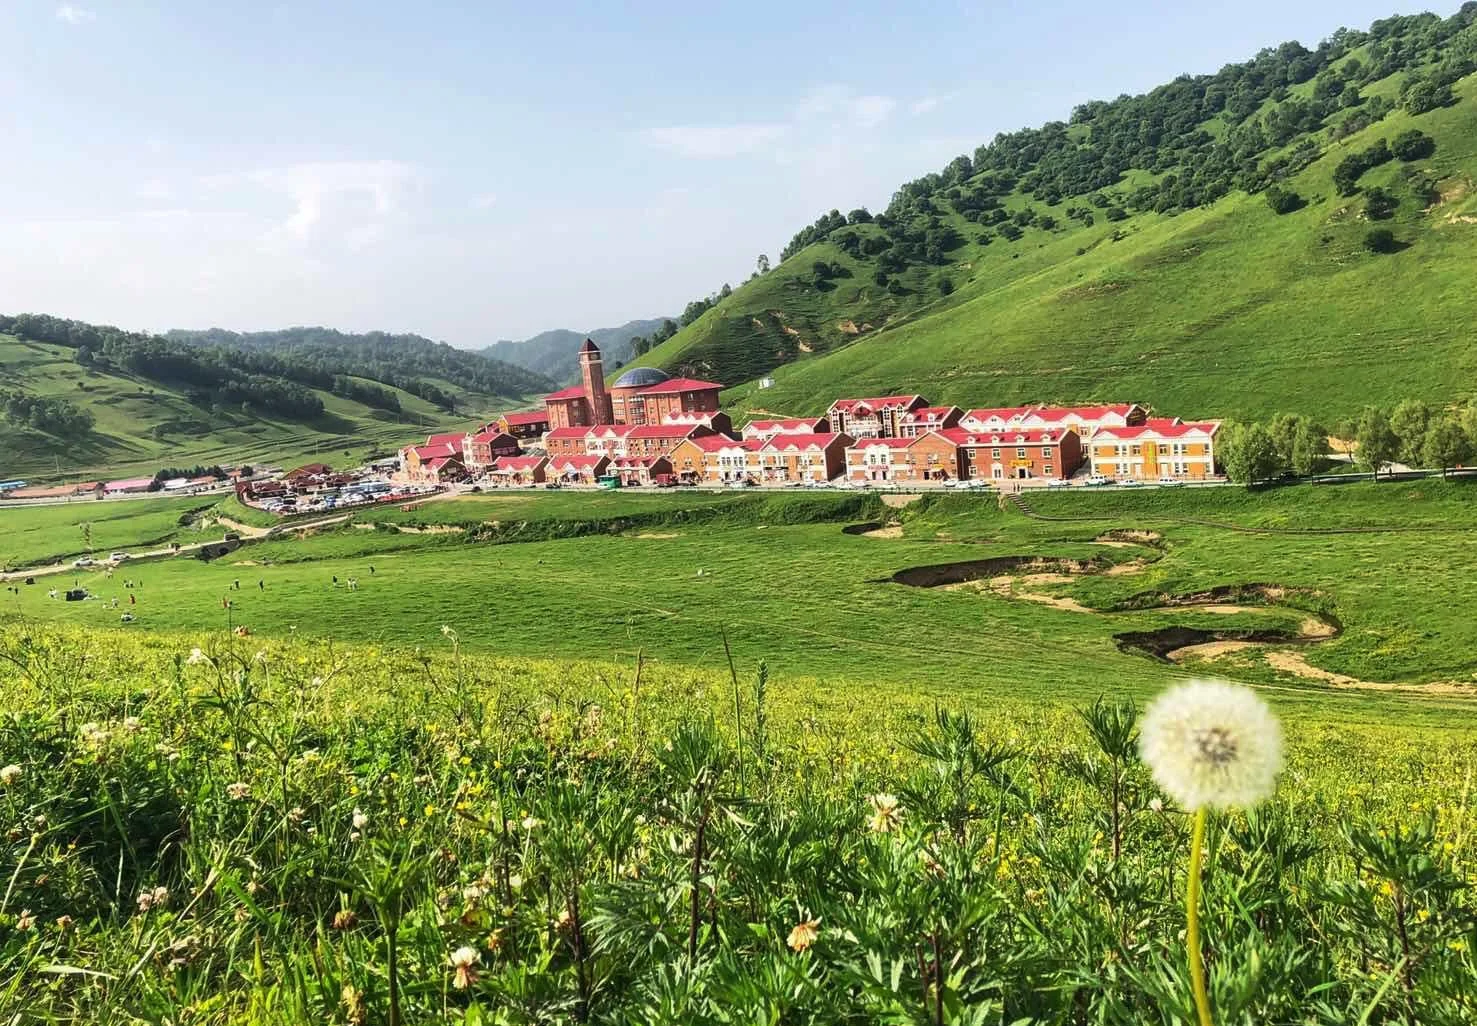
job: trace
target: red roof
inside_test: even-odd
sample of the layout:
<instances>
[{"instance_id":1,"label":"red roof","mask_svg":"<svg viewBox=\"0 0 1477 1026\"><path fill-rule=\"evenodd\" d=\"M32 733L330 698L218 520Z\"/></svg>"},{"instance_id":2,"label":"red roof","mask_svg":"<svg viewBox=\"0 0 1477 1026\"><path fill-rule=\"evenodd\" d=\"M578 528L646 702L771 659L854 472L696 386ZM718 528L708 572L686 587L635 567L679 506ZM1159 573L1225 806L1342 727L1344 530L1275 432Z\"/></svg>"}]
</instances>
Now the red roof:
<instances>
[{"instance_id":1,"label":"red roof","mask_svg":"<svg viewBox=\"0 0 1477 1026\"><path fill-rule=\"evenodd\" d=\"M868 411L875 412L910 406L915 402L922 402L922 397L915 394L869 398L849 399L841 399L833 403L832 409L838 410L849 413L860 407L865 407Z\"/></svg>"},{"instance_id":2,"label":"red roof","mask_svg":"<svg viewBox=\"0 0 1477 1026\"><path fill-rule=\"evenodd\" d=\"M510 426L530 426L538 424L547 424L548 416L546 412L520 412L504 414L500 419Z\"/></svg>"},{"instance_id":3,"label":"red roof","mask_svg":"<svg viewBox=\"0 0 1477 1026\"><path fill-rule=\"evenodd\" d=\"M690 438L686 440L705 452L715 452L720 450L737 448L747 451L757 451L762 443L757 439L750 439L736 440L724 435L718 434Z\"/></svg>"},{"instance_id":4,"label":"red roof","mask_svg":"<svg viewBox=\"0 0 1477 1026\"><path fill-rule=\"evenodd\" d=\"M971 409L965 412L964 419L970 419L984 422L997 417L1003 421L1009 421L1014 418L1025 415L1034 408L1026 406L1018 406L1014 407L988 408Z\"/></svg>"},{"instance_id":5,"label":"red roof","mask_svg":"<svg viewBox=\"0 0 1477 1026\"><path fill-rule=\"evenodd\" d=\"M932 406L918 408L909 412L906 416L913 421L934 420L940 420L959 408L952 406Z\"/></svg>"},{"instance_id":6,"label":"red roof","mask_svg":"<svg viewBox=\"0 0 1477 1026\"><path fill-rule=\"evenodd\" d=\"M847 437L839 433L831 432L825 433L797 432L776 434L764 445L764 449L783 449L792 448L804 450L826 450L838 439Z\"/></svg>"},{"instance_id":7,"label":"red roof","mask_svg":"<svg viewBox=\"0 0 1477 1026\"><path fill-rule=\"evenodd\" d=\"M454 464L460 466L461 462L459 458L453 455L433 459L427 462L426 467L433 471L440 469L448 464Z\"/></svg>"},{"instance_id":8,"label":"red roof","mask_svg":"<svg viewBox=\"0 0 1477 1026\"><path fill-rule=\"evenodd\" d=\"M550 467L559 471L571 469L587 470L592 469L608 458L604 456L592 454L580 454L555 457L550 460Z\"/></svg>"},{"instance_id":9,"label":"red roof","mask_svg":"<svg viewBox=\"0 0 1477 1026\"><path fill-rule=\"evenodd\" d=\"M825 418L819 417L775 420L759 420L751 421L745 426L746 431L751 428L759 432L796 433L813 432L818 424Z\"/></svg>"},{"instance_id":10,"label":"red roof","mask_svg":"<svg viewBox=\"0 0 1477 1026\"><path fill-rule=\"evenodd\" d=\"M459 449L463 442L466 432L462 431L460 432L449 432L434 434L428 437L425 444L429 446L441 444L448 444Z\"/></svg>"},{"instance_id":11,"label":"red roof","mask_svg":"<svg viewBox=\"0 0 1477 1026\"><path fill-rule=\"evenodd\" d=\"M633 424L606 424L586 429L587 435L610 436L617 438L624 438L637 428Z\"/></svg>"},{"instance_id":12,"label":"red roof","mask_svg":"<svg viewBox=\"0 0 1477 1026\"><path fill-rule=\"evenodd\" d=\"M105 486L105 491L125 491L146 490L153 482L153 477L142 477L140 478L126 479L109 482Z\"/></svg>"},{"instance_id":13,"label":"red roof","mask_svg":"<svg viewBox=\"0 0 1477 1026\"><path fill-rule=\"evenodd\" d=\"M562 427L548 432L545 436L545 440L580 439L586 438L591 429L587 427Z\"/></svg>"},{"instance_id":14,"label":"red roof","mask_svg":"<svg viewBox=\"0 0 1477 1026\"><path fill-rule=\"evenodd\" d=\"M545 402L556 401L566 401L585 398L583 386L572 386L547 395L543 397Z\"/></svg>"},{"instance_id":15,"label":"red roof","mask_svg":"<svg viewBox=\"0 0 1477 1026\"><path fill-rule=\"evenodd\" d=\"M472 436L472 441L481 444L487 444L500 439L506 439L511 443L516 445L517 441L513 436L505 432L494 430L484 431Z\"/></svg>"},{"instance_id":16,"label":"red roof","mask_svg":"<svg viewBox=\"0 0 1477 1026\"><path fill-rule=\"evenodd\" d=\"M1030 444L1059 444L1066 431L1053 429L1028 429L1011 427L995 431L972 431L957 427L936 432L958 445L967 446L988 446Z\"/></svg>"},{"instance_id":17,"label":"red roof","mask_svg":"<svg viewBox=\"0 0 1477 1026\"><path fill-rule=\"evenodd\" d=\"M1075 407L1040 407L1030 412L1048 422L1060 422L1074 415L1081 420L1092 421L1100 420L1108 414L1115 414L1126 417L1134 408L1134 404L1112 404L1106 405Z\"/></svg>"},{"instance_id":18,"label":"red roof","mask_svg":"<svg viewBox=\"0 0 1477 1026\"><path fill-rule=\"evenodd\" d=\"M665 424L649 424L634 427L625 435L629 439L680 439L688 437L697 429L699 425Z\"/></svg>"},{"instance_id":19,"label":"red roof","mask_svg":"<svg viewBox=\"0 0 1477 1026\"><path fill-rule=\"evenodd\" d=\"M579 350L580 353L592 353L599 354L600 351L590 338L587 337Z\"/></svg>"},{"instance_id":20,"label":"red roof","mask_svg":"<svg viewBox=\"0 0 1477 1026\"><path fill-rule=\"evenodd\" d=\"M848 448L855 450L877 447L883 447L891 449L905 449L920 439L917 438L889 438L873 438L860 440Z\"/></svg>"},{"instance_id":21,"label":"red roof","mask_svg":"<svg viewBox=\"0 0 1477 1026\"><path fill-rule=\"evenodd\" d=\"M546 462L546 457L538 456L504 456L495 460L493 465L495 472L510 471L514 472L535 469Z\"/></svg>"},{"instance_id":22,"label":"red roof","mask_svg":"<svg viewBox=\"0 0 1477 1026\"><path fill-rule=\"evenodd\" d=\"M425 461L460 455L460 447L444 443L416 446L412 450L420 460Z\"/></svg>"},{"instance_id":23,"label":"red roof","mask_svg":"<svg viewBox=\"0 0 1477 1026\"><path fill-rule=\"evenodd\" d=\"M641 396L694 391L720 391L724 386L720 384L689 378L672 378L658 384L640 389L636 394Z\"/></svg>"},{"instance_id":24,"label":"red roof","mask_svg":"<svg viewBox=\"0 0 1477 1026\"><path fill-rule=\"evenodd\" d=\"M649 469L659 462L670 464L670 460L665 455L658 455L647 458L627 457L612 458L611 465L619 469Z\"/></svg>"},{"instance_id":25,"label":"red roof","mask_svg":"<svg viewBox=\"0 0 1477 1026\"><path fill-rule=\"evenodd\" d=\"M1094 438L1107 437L1122 439L1140 438L1145 436L1175 438L1194 433L1213 434L1218 430L1220 423L1215 421L1172 424L1167 424L1159 426L1147 424L1129 427L1109 427L1100 429Z\"/></svg>"}]
</instances>

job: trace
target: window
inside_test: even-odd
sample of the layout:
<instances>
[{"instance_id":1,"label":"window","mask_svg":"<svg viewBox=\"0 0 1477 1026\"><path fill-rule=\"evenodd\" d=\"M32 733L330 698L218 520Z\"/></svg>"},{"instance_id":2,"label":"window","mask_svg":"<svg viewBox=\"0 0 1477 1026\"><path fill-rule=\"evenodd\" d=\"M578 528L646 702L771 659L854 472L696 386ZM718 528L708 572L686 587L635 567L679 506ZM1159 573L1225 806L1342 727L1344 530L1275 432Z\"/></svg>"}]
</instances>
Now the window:
<instances>
[{"instance_id":1,"label":"window","mask_svg":"<svg viewBox=\"0 0 1477 1026\"><path fill-rule=\"evenodd\" d=\"M1001 450L998 448L993 448L991 452L992 459L999 459L1001 455Z\"/></svg>"},{"instance_id":2,"label":"window","mask_svg":"<svg viewBox=\"0 0 1477 1026\"><path fill-rule=\"evenodd\" d=\"M1043 447L1041 450L1041 454L1042 458L1048 460L1052 458L1052 451L1050 447Z\"/></svg>"},{"instance_id":3,"label":"window","mask_svg":"<svg viewBox=\"0 0 1477 1026\"><path fill-rule=\"evenodd\" d=\"M1170 450L1168 445L1164 444L1160 444L1158 447L1158 455L1169 455Z\"/></svg>"},{"instance_id":4,"label":"window","mask_svg":"<svg viewBox=\"0 0 1477 1026\"><path fill-rule=\"evenodd\" d=\"M1025 459L1027 456L1027 450L1023 447L1018 447L1016 450L1016 455L1018 459Z\"/></svg>"},{"instance_id":5,"label":"window","mask_svg":"<svg viewBox=\"0 0 1477 1026\"><path fill-rule=\"evenodd\" d=\"M1044 464L1042 470L1044 476L1053 476L1053 464Z\"/></svg>"}]
</instances>

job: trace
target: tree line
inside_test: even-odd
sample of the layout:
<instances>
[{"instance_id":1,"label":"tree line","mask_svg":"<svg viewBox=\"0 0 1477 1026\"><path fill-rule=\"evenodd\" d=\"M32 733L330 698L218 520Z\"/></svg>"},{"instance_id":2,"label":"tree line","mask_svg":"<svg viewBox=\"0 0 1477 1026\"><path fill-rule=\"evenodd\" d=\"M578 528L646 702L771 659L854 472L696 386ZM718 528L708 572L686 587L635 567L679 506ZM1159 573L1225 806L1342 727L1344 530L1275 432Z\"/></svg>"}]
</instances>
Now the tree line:
<instances>
[{"instance_id":1,"label":"tree line","mask_svg":"<svg viewBox=\"0 0 1477 1026\"><path fill-rule=\"evenodd\" d=\"M91 413L64 399L34 396L17 390L0 393L0 407L7 422L19 427L28 427L44 433L59 436L78 437L88 435L93 429L96 420Z\"/></svg>"},{"instance_id":2,"label":"tree line","mask_svg":"<svg viewBox=\"0 0 1477 1026\"><path fill-rule=\"evenodd\" d=\"M1406 399L1389 408L1369 406L1358 417L1340 422L1332 431L1339 439L1353 443L1356 463L1375 476L1396 462L1415 468L1449 470L1463 465L1477 454L1477 399L1463 407L1448 409L1434 408L1420 400ZM1224 425L1218 445L1222 467L1231 481L1249 485L1291 477L1306 477L1328 468L1330 461L1329 428L1301 414L1282 413L1265 422L1235 422Z\"/></svg>"}]
</instances>

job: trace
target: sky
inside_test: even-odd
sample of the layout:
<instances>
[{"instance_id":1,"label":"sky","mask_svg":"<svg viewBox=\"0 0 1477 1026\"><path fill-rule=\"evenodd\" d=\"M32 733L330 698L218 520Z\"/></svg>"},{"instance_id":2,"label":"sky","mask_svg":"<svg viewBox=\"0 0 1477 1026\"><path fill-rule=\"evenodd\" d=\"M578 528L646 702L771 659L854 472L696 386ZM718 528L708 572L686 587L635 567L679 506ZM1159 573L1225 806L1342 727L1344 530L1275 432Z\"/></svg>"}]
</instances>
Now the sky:
<instances>
[{"instance_id":1,"label":"sky","mask_svg":"<svg viewBox=\"0 0 1477 1026\"><path fill-rule=\"evenodd\" d=\"M894 189L1003 132L1066 117L1077 102L1145 91L1180 74L1209 72L1290 38L1312 47L1342 24L1363 29L1375 18L1427 9L1393 0L1244 0L1230 17L1221 5L1063 2L931 3L556 3L222 0L218 3L0 0L0 37L7 40L0 82L0 312L43 312L140 330L217 327L251 331L314 323L348 330L412 331L470 349L559 327L586 330L679 312L687 301L748 277L760 252L774 260L793 234L828 209L884 208Z\"/></svg>"}]
</instances>

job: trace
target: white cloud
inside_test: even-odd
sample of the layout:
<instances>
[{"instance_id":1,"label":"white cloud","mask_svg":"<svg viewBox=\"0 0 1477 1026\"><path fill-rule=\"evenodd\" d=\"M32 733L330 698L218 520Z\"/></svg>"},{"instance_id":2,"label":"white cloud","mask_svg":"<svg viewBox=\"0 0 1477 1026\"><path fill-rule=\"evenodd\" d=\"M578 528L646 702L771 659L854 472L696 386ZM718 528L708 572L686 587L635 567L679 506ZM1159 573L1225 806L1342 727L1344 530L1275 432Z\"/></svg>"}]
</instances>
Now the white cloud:
<instances>
[{"instance_id":1,"label":"white cloud","mask_svg":"<svg viewBox=\"0 0 1477 1026\"><path fill-rule=\"evenodd\" d=\"M873 128L885 121L897 106L897 101L891 97L871 94L859 94L846 85L828 84L813 89L796 105L794 113L796 120L828 118L853 127Z\"/></svg>"},{"instance_id":2,"label":"white cloud","mask_svg":"<svg viewBox=\"0 0 1477 1026\"><path fill-rule=\"evenodd\" d=\"M276 233L298 242L336 229L341 238L366 242L376 237L381 223L397 212L402 192L421 176L417 167L395 160L307 162L280 168L214 176L206 184L218 189L238 189L245 185L254 185L291 201L293 211L276 225Z\"/></svg>"},{"instance_id":3,"label":"white cloud","mask_svg":"<svg viewBox=\"0 0 1477 1026\"><path fill-rule=\"evenodd\" d=\"M490 192L477 195L471 200L471 205L474 210L486 210L491 208L496 204L497 200L496 194Z\"/></svg>"},{"instance_id":4,"label":"white cloud","mask_svg":"<svg viewBox=\"0 0 1477 1026\"><path fill-rule=\"evenodd\" d=\"M55 15L57 19L72 25L78 25L94 21L97 16L93 11L69 4L63 4L56 9Z\"/></svg>"},{"instance_id":5,"label":"white cloud","mask_svg":"<svg viewBox=\"0 0 1477 1026\"><path fill-rule=\"evenodd\" d=\"M959 93L950 93L946 94L925 96L913 102L910 106L910 112L914 115L920 115L928 113L940 106L951 101L957 97Z\"/></svg>"},{"instance_id":6,"label":"white cloud","mask_svg":"<svg viewBox=\"0 0 1477 1026\"><path fill-rule=\"evenodd\" d=\"M732 157L759 150L776 141L786 133L788 127L775 123L676 126L651 129L646 132L646 139L657 147L680 156L696 159L714 159Z\"/></svg>"}]
</instances>

